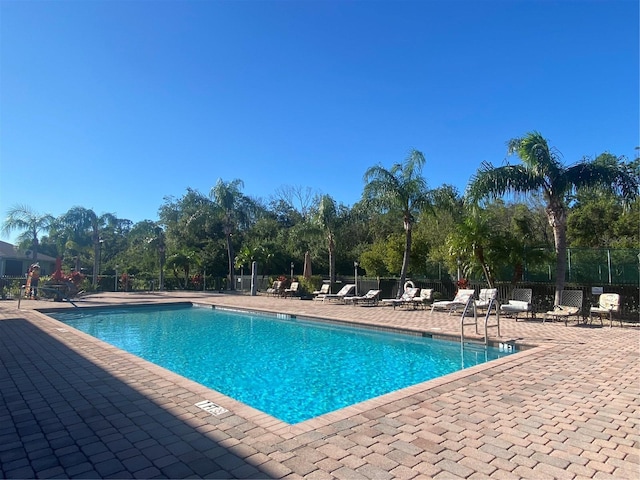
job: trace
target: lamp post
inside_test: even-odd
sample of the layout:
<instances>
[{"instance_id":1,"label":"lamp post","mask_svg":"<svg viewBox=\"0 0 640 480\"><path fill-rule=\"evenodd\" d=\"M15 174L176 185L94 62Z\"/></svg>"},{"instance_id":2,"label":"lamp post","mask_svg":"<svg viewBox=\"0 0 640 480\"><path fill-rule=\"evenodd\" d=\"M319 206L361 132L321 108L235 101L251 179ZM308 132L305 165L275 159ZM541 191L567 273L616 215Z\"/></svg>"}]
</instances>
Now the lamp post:
<instances>
[{"instance_id":1,"label":"lamp post","mask_svg":"<svg viewBox=\"0 0 640 480\"><path fill-rule=\"evenodd\" d=\"M294 262L292 261L290 265L291 269L291 278L293 281L294 269Z\"/></svg>"},{"instance_id":2,"label":"lamp post","mask_svg":"<svg viewBox=\"0 0 640 480\"><path fill-rule=\"evenodd\" d=\"M114 291L117 292L118 290L118 265L115 265L114 285Z\"/></svg>"},{"instance_id":3,"label":"lamp post","mask_svg":"<svg viewBox=\"0 0 640 480\"><path fill-rule=\"evenodd\" d=\"M359 263L356 261L354 261L354 268L355 286L355 294L357 297L358 293L358 269Z\"/></svg>"},{"instance_id":4,"label":"lamp post","mask_svg":"<svg viewBox=\"0 0 640 480\"><path fill-rule=\"evenodd\" d=\"M99 277L100 276L100 272L102 261L102 248L104 241L105 240L101 239L99 241L99 255L97 273L98 277ZM98 282L99 282L99 278L98 278Z\"/></svg>"}]
</instances>

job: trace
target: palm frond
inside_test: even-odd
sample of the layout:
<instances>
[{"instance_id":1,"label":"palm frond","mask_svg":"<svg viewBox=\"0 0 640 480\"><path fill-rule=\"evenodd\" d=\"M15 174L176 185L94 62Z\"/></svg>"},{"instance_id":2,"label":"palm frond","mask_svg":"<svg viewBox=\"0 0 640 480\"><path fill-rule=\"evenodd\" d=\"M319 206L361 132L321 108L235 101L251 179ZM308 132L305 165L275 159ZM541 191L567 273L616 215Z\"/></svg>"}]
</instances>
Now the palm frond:
<instances>
[{"instance_id":1,"label":"palm frond","mask_svg":"<svg viewBox=\"0 0 640 480\"><path fill-rule=\"evenodd\" d=\"M538 176L523 165L512 165L508 164L501 167L494 167L490 162L483 162L476 174L472 177L468 186L466 194L472 202L478 202L485 198L498 198L508 193L519 194L524 194L532 191L536 191L544 186L544 178Z\"/></svg>"},{"instance_id":2,"label":"palm frond","mask_svg":"<svg viewBox=\"0 0 640 480\"><path fill-rule=\"evenodd\" d=\"M574 190L582 188L589 189L597 189L607 191L619 196L626 202L634 200L640 193L640 178L623 163L607 163L592 161L582 161L566 169L566 175L567 181Z\"/></svg>"},{"instance_id":3,"label":"palm frond","mask_svg":"<svg viewBox=\"0 0 640 480\"><path fill-rule=\"evenodd\" d=\"M527 133L524 137L512 139L508 143L508 153L517 155L525 166L531 171L534 176L544 177L544 176L552 178L561 176L563 169L560 159L560 155L558 151L549 147L547 140L537 131Z\"/></svg>"}]
</instances>

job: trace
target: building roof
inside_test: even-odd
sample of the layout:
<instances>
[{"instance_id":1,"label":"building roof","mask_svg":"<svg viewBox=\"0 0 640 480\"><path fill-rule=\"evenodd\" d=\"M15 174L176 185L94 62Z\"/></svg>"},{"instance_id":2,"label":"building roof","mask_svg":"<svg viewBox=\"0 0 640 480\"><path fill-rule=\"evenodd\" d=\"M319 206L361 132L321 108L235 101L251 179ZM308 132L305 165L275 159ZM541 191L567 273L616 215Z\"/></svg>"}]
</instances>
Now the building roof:
<instances>
[{"instance_id":1,"label":"building roof","mask_svg":"<svg viewBox=\"0 0 640 480\"><path fill-rule=\"evenodd\" d=\"M32 259L30 255L28 256L25 251L21 251L14 245L7 242L0 241L0 258L7 258L21 260L30 260ZM55 262L55 258L38 252L38 256L37 260L43 261Z\"/></svg>"}]
</instances>

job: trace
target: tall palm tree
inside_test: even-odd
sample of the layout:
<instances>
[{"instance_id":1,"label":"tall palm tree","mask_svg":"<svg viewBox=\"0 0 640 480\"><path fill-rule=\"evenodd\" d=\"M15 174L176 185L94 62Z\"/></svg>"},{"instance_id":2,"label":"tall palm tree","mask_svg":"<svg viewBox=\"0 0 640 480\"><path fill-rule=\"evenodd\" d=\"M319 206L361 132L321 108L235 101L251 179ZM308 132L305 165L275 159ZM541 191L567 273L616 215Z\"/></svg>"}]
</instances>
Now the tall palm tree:
<instances>
[{"instance_id":1,"label":"tall palm tree","mask_svg":"<svg viewBox=\"0 0 640 480\"><path fill-rule=\"evenodd\" d=\"M364 174L365 186L363 196L366 202L371 205L379 208L383 211L397 211L402 215L405 238L405 244L403 260L400 275L400 285L404 285L409 265L412 240L412 230L416 217L420 211L430 207L430 194L427 188L426 180L422 177L421 172L425 162L424 154L416 150L412 150L403 164L394 164L389 170L379 165L371 167ZM402 293L401 289L398 289L398 298Z\"/></svg>"},{"instance_id":2,"label":"tall palm tree","mask_svg":"<svg viewBox=\"0 0 640 480\"><path fill-rule=\"evenodd\" d=\"M97 285L98 269L100 250L101 231L109 225L115 224L118 221L115 215L108 213L98 216L93 210L82 207L73 207L67 213L63 215L63 223L73 230L77 236L84 236L88 238L93 249L93 263L92 284L95 288Z\"/></svg>"},{"instance_id":3,"label":"tall palm tree","mask_svg":"<svg viewBox=\"0 0 640 480\"><path fill-rule=\"evenodd\" d=\"M3 234L8 235L15 230L25 230L17 238L18 243L29 243L32 253L32 258L35 263L37 259L40 232L46 231L50 228L54 221L54 217L49 214L39 214L26 205L15 205L8 211L7 216L2 226L2 230Z\"/></svg>"},{"instance_id":4,"label":"tall palm tree","mask_svg":"<svg viewBox=\"0 0 640 480\"><path fill-rule=\"evenodd\" d=\"M614 192L628 201L638 196L639 178L622 163L606 163L584 160L566 168L560 161L558 152L548 146L548 142L540 133L533 131L520 138L514 138L508 142L508 154L517 154L523 164L497 167L484 161L479 170L472 178L467 190L469 198L476 202L484 198L497 198L507 194L520 194L541 193L545 203L545 212L554 235L555 250L557 257L555 303L559 303L562 290L564 289L567 259L566 255L567 197L579 188L600 188Z\"/></svg>"},{"instance_id":5,"label":"tall palm tree","mask_svg":"<svg viewBox=\"0 0 640 480\"><path fill-rule=\"evenodd\" d=\"M244 185L243 181L238 179L228 182L218 179L217 184L210 190L210 196L221 213L223 231L226 241L228 261L228 270L229 288L234 291L235 287L234 265L235 255L232 240L232 235L236 230L239 222L243 220L244 214L242 206L242 201L244 197L240 190Z\"/></svg>"},{"instance_id":6,"label":"tall palm tree","mask_svg":"<svg viewBox=\"0 0 640 480\"><path fill-rule=\"evenodd\" d=\"M329 275L331 286L335 283L336 279L335 262L335 250L336 246L335 239L335 234L339 220L336 205L334 199L328 195L324 195L320 197L318 207L312 222L324 232L328 250L329 270Z\"/></svg>"},{"instance_id":7,"label":"tall palm tree","mask_svg":"<svg viewBox=\"0 0 640 480\"><path fill-rule=\"evenodd\" d=\"M159 291L164 289L164 271L166 260L166 239L164 230L160 224L156 223L153 227L149 235L146 240L146 242L149 247L157 252L158 256L159 274L158 287Z\"/></svg>"}]
</instances>

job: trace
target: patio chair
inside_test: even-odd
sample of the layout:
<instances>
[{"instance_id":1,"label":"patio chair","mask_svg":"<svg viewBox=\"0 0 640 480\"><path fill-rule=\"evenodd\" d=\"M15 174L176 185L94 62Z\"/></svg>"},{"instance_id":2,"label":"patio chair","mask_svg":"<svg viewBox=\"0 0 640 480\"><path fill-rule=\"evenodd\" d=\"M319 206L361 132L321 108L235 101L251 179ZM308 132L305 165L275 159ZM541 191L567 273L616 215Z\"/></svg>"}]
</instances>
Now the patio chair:
<instances>
[{"instance_id":1,"label":"patio chair","mask_svg":"<svg viewBox=\"0 0 640 480\"><path fill-rule=\"evenodd\" d=\"M420 290L420 294L412 299L411 303L416 309L420 305L423 309L433 301L433 295L434 289L424 288Z\"/></svg>"},{"instance_id":2,"label":"patio chair","mask_svg":"<svg viewBox=\"0 0 640 480\"><path fill-rule=\"evenodd\" d=\"M322 300L326 295L330 293L330 284L328 283L323 283L323 284L319 290L316 290L312 292L313 298L315 300Z\"/></svg>"},{"instance_id":3,"label":"patio chair","mask_svg":"<svg viewBox=\"0 0 640 480\"><path fill-rule=\"evenodd\" d=\"M347 284L342 287L340 291L335 294L326 294L323 298L323 302L330 301L336 301L344 303L344 299L348 296L352 296L355 289L355 284Z\"/></svg>"},{"instance_id":4,"label":"patio chair","mask_svg":"<svg viewBox=\"0 0 640 480\"><path fill-rule=\"evenodd\" d=\"M598 305L592 306L590 309L589 323L592 323L594 314L600 319L601 325L603 325L602 316L608 316L610 321L610 329L613 324L613 312L619 312L621 299L619 294L611 293L604 293L599 296ZM622 326L622 318L619 318L621 328Z\"/></svg>"},{"instance_id":5,"label":"patio chair","mask_svg":"<svg viewBox=\"0 0 640 480\"><path fill-rule=\"evenodd\" d=\"M282 281L274 281L271 287L266 290L267 295L270 296L278 296L282 294Z\"/></svg>"},{"instance_id":6,"label":"patio chair","mask_svg":"<svg viewBox=\"0 0 640 480\"><path fill-rule=\"evenodd\" d=\"M563 290L561 293L561 298L560 305L555 305L553 311L547 311L543 318L543 324L548 317L552 320L563 319L566 327L567 326L568 320L571 316L575 316L577 321L579 322L582 309L583 297L583 290Z\"/></svg>"},{"instance_id":7,"label":"patio chair","mask_svg":"<svg viewBox=\"0 0 640 480\"><path fill-rule=\"evenodd\" d=\"M475 292L474 289L459 289L454 299L450 301L437 301L432 304L431 313L432 313L436 310L448 310L449 315L453 312L460 308L464 308L468 303L470 298L474 296Z\"/></svg>"},{"instance_id":8,"label":"patio chair","mask_svg":"<svg viewBox=\"0 0 640 480\"><path fill-rule=\"evenodd\" d=\"M498 290L495 288L491 289L481 289L478 296L478 299L474 301L474 310L476 313L484 311L488 309L492 306L495 307L497 316L499 313L499 306L497 300Z\"/></svg>"},{"instance_id":9,"label":"patio chair","mask_svg":"<svg viewBox=\"0 0 640 480\"><path fill-rule=\"evenodd\" d=\"M345 303L351 303L354 305L360 304L365 305L377 305L378 301L379 301L379 297L381 290L375 290L373 289L368 291L365 295L359 296L345 297Z\"/></svg>"},{"instance_id":10,"label":"patio chair","mask_svg":"<svg viewBox=\"0 0 640 480\"><path fill-rule=\"evenodd\" d=\"M531 316L533 310L532 305L532 289L528 288L516 288L512 290L511 297L506 304L500 305L500 312L506 315L515 317L516 323L518 320L518 315L525 313L525 318Z\"/></svg>"},{"instance_id":11,"label":"patio chair","mask_svg":"<svg viewBox=\"0 0 640 480\"><path fill-rule=\"evenodd\" d=\"M400 298L392 299L383 299L382 302L383 305L392 305L394 309L398 306L407 305L413 305L413 301L420 289L416 287L406 287L404 292Z\"/></svg>"},{"instance_id":12,"label":"patio chair","mask_svg":"<svg viewBox=\"0 0 640 480\"><path fill-rule=\"evenodd\" d=\"M292 297L297 295L299 291L299 282L292 282L289 288L285 288L283 292L283 296L286 298L287 297Z\"/></svg>"}]
</instances>

